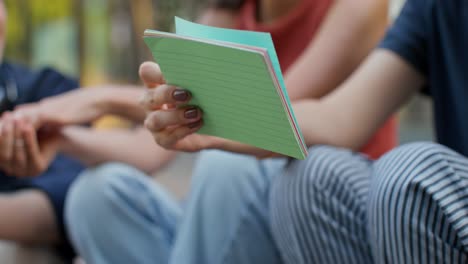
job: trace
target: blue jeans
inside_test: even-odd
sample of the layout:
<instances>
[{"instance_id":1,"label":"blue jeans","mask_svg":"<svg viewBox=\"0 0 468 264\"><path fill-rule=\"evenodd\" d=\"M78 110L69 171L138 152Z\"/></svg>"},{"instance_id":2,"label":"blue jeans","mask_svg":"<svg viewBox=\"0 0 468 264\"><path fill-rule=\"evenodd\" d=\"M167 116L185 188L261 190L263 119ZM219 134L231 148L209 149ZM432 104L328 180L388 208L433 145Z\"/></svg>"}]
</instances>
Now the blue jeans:
<instances>
[{"instance_id":1,"label":"blue jeans","mask_svg":"<svg viewBox=\"0 0 468 264\"><path fill-rule=\"evenodd\" d=\"M286 161L281 159L260 161L250 157L217 151L205 151L201 155L194 170L192 191L184 208L166 191L145 174L131 167L120 164L108 164L85 172L73 185L66 202L65 216L70 237L78 253L89 263L97 264L160 263L184 264L189 263L212 264L229 263L282 263L270 232L268 203L270 184L274 175L284 167Z\"/></svg>"}]
</instances>

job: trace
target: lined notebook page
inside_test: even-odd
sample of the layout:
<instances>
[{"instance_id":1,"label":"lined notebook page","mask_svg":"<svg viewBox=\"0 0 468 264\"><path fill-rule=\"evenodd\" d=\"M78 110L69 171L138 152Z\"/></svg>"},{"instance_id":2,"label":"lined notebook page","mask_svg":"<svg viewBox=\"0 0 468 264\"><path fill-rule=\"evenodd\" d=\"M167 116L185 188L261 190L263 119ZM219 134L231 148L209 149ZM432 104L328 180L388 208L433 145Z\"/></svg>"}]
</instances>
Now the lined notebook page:
<instances>
[{"instance_id":1,"label":"lined notebook page","mask_svg":"<svg viewBox=\"0 0 468 264\"><path fill-rule=\"evenodd\" d=\"M261 47L267 50L269 57L284 96L289 108L292 109L287 91L285 85L280 65L272 39L270 33L247 31L243 30L229 29L214 27L191 22L175 16L176 34L179 35L203 39L208 39L241 44L250 46ZM301 132L298 130L298 140L304 142ZM298 123L293 113L292 117L295 123Z\"/></svg>"},{"instance_id":2,"label":"lined notebook page","mask_svg":"<svg viewBox=\"0 0 468 264\"><path fill-rule=\"evenodd\" d=\"M260 47L266 49L268 53L275 71L276 75L285 95L287 96L286 90L279 62L270 33L247 31L244 30L228 29L208 26L191 22L175 16L176 34L178 35L192 37L202 39L208 39L241 44L249 46Z\"/></svg>"},{"instance_id":3,"label":"lined notebook page","mask_svg":"<svg viewBox=\"0 0 468 264\"><path fill-rule=\"evenodd\" d=\"M191 40L164 36L144 38L150 48L155 59L159 64L166 80L170 84L182 87L190 91L193 96L192 103L201 107L204 112L204 125L199 133L207 134L234 140L297 158L303 159L305 155L290 123L287 112L284 108L269 71L262 53L257 51L253 51L200 42Z\"/></svg>"}]
</instances>

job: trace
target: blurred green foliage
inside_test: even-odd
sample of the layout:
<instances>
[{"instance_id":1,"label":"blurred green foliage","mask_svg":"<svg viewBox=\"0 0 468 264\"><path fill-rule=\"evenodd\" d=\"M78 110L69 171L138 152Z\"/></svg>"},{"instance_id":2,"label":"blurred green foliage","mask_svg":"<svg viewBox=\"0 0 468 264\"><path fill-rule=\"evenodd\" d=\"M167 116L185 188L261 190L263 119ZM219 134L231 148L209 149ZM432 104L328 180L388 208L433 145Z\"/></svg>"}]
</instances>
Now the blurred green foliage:
<instances>
[{"instance_id":1,"label":"blurred green foliage","mask_svg":"<svg viewBox=\"0 0 468 264\"><path fill-rule=\"evenodd\" d=\"M5 0L8 13L7 43L5 57L35 67L50 65L70 74L81 77L84 82L92 84L111 81L124 82L137 82L137 67L144 59L149 59L149 55L142 41L143 30L147 28L154 28L162 30L171 30L174 15L193 19L205 1L189 0L49 0Z\"/></svg>"},{"instance_id":2,"label":"blurred green foliage","mask_svg":"<svg viewBox=\"0 0 468 264\"><path fill-rule=\"evenodd\" d=\"M32 42L31 40L33 32L35 26L43 24L52 21L66 18L71 16L72 6L71 8L72 1L54 0L49 0L46 5L44 5L45 1L39 0L6 0L6 5L8 13L7 48L6 54L16 59L27 63L32 52Z\"/></svg>"}]
</instances>

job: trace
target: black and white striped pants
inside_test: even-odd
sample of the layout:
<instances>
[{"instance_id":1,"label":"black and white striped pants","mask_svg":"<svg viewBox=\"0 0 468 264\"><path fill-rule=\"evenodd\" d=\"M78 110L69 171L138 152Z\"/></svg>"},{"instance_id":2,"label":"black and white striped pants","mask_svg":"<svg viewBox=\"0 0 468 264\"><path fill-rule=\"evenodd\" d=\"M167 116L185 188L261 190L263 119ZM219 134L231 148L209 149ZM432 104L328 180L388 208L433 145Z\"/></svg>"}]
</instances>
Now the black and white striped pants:
<instances>
[{"instance_id":1,"label":"black and white striped pants","mask_svg":"<svg viewBox=\"0 0 468 264\"><path fill-rule=\"evenodd\" d=\"M431 263L468 263L468 159L442 146L431 143L414 143L397 148L384 156L376 162L372 162L361 156L348 151L329 147L316 147L311 149L308 160L292 163L284 175L275 178L271 192L271 224L275 240L286 263Z\"/></svg>"}]
</instances>

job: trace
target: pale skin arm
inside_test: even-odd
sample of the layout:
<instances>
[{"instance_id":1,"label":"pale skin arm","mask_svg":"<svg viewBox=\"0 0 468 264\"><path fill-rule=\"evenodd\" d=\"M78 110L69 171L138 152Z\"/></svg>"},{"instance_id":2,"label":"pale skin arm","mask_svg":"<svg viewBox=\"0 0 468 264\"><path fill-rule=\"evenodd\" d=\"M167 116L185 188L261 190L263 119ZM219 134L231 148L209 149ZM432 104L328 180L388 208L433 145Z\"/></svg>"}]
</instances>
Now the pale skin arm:
<instances>
[{"instance_id":1,"label":"pale skin arm","mask_svg":"<svg viewBox=\"0 0 468 264\"><path fill-rule=\"evenodd\" d=\"M425 81L424 76L399 56L390 51L379 49L374 51L358 70L336 90L320 100L307 100L293 104L294 109L305 137L307 145L326 144L358 150L364 145L375 132L386 120L391 115L422 87Z\"/></svg>"},{"instance_id":2,"label":"pale skin arm","mask_svg":"<svg viewBox=\"0 0 468 264\"><path fill-rule=\"evenodd\" d=\"M143 122L146 113L141 107L137 98L142 96L144 91L141 87L121 86L119 87L104 87L80 89L54 97L47 98L40 102L20 107L13 115L20 113L21 119L25 126L29 126L30 141L23 140L19 131L20 127L16 125L10 130L15 131L13 136L0 141L0 145L4 150L0 158L3 169L16 176L35 176L45 170L57 151L62 151L82 161L87 165L92 166L111 161L117 161L130 164L148 173L153 172L173 158L175 154L154 145L150 136L142 129L138 129L99 131L87 128L77 127L68 127L63 130L63 136L57 138L55 146L37 139L34 127L41 129L53 127L53 131L60 127L91 122L104 115L113 114L139 123ZM19 140L29 144L22 148L15 148ZM31 149L30 145L37 146Z\"/></svg>"},{"instance_id":3,"label":"pale skin arm","mask_svg":"<svg viewBox=\"0 0 468 264\"><path fill-rule=\"evenodd\" d=\"M70 126L63 129L62 133L63 137L60 143L60 150L80 160L90 167L107 162L114 161L126 163L148 173L152 173L168 162L174 157L175 153L163 149L153 144L150 134L142 129L116 129L100 131L88 128ZM104 115L110 114L126 118L137 123L142 123L146 113L141 107L137 98L141 97L144 90L139 87L124 86L122 87L105 87L81 89L55 98L46 99L41 106L45 113L66 105L74 104L73 108L68 106L68 115L63 119L62 124L76 124L90 122Z\"/></svg>"},{"instance_id":4,"label":"pale skin arm","mask_svg":"<svg viewBox=\"0 0 468 264\"><path fill-rule=\"evenodd\" d=\"M136 123L142 123L143 120L146 113L142 110L138 100L135 100L135 98L141 98L143 94L143 89L139 86L127 86L118 88L106 87L100 88L101 99L103 112L104 115L113 115L125 118Z\"/></svg>"},{"instance_id":5,"label":"pale skin arm","mask_svg":"<svg viewBox=\"0 0 468 264\"><path fill-rule=\"evenodd\" d=\"M294 110L308 147L318 144L327 144L356 150L362 147L376 130L393 113L411 97L423 84L425 79L419 72L400 57L391 52L379 49L373 52L349 80L342 84L339 88L322 99L310 99L293 103ZM203 124L201 110L195 119L184 118L184 109L167 109L160 107L165 104L181 104L171 97L172 91L177 88L166 85L157 85L164 80L158 66L153 63L144 63L140 69L140 75L148 88L158 87L152 93L148 93L156 104L146 104L147 108L156 109L147 118L145 122L147 128L152 132L155 139L162 147L175 150L190 151L213 148L253 155L260 157L269 156L270 152L219 138L194 134Z\"/></svg>"},{"instance_id":6,"label":"pale skin arm","mask_svg":"<svg viewBox=\"0 0 468 264\"><path fill-rule=\"evenodd\" d=\"M66 127L62 132L63 136L61 144L61 151L67 154L77 158L87 165L92 166L107 162L122 162L133 166L149 174L157 170L169 162L177 153L168 151L154 144L150 133L146 130L142 128L129 129L95 130L90 128L76 127Z\"/></svg>"},{"instance_id":7,"label":"pale skin arm","mask_svg":"<svg viewBox=\"0 0 468 264\"><path fill-rule=\"evenodd\" d=\"M384 34L388 24L387 14L388 10L388 0L337 0L332 4L314 39L285 75L285 80L291 100L307 98L319 98L329 93L341 84L359 65L369 53L377 44Z\"/></svg>"},{"instance_id":8,"label":"pale skin arm","mask_svg":"<svg viewBox=\"0 0 468 264\"><path fill-rule=\"evenodd\" d=\"M47 125L60 126L82 124L92 122L105 115L115 115L139 123L143 121L146 113L139 104L138 99L144 92L141 87L133 86L104 86L102 87L85 88L79 89L56 96L47 98L39 102L22 106L16 110L21 112L31 120L37 128Z\"/></svg>"},{"instance_id":9,"label":"pale skin arm","mask_svg":"<svg viewBox=\"0 0 468 264\"><path fill-rule=\"evenodd\" d=\"M121 131L117 130L99 131L87 128L73 127L68 127L63 130L63 136L54 136L56 140L47 142L37 138L36 129L43 131L46 129L58 132L58 128L70 125L88 123L108 114L116 115L139 123L143 122L146 113L141 107L137 99L145 91L140 87L105 87L81 89L45 99L40 102L19 107L11 116L21 116L20 121L8 122L9 118L2 120L2 124L7 124L4 135L0 141L1 152L0 159L0 168L14 176L36 176L43 172L54 158L57 151L63 151L91 166L110 161L118 161L130 164L146 172L153 172L174 157L174 153L165 150L152 144L151 137L141 129ZM23 136L22 127L27 127L27 137ZM22 142L23 147L19 146L17 142ZM7 133L10 129L12 133Z\"/></svg>"}]
</instances>

